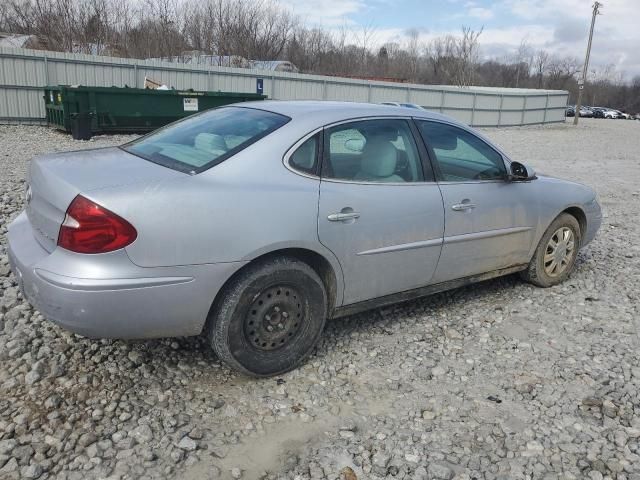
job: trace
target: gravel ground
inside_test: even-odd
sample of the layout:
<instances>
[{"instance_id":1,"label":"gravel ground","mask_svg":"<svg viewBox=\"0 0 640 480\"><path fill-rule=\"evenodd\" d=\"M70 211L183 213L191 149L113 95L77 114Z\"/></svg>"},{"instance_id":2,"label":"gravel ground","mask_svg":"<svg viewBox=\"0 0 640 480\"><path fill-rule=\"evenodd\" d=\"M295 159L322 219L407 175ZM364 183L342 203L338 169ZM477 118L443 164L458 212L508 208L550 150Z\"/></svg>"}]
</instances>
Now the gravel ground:
<instances>
[{"instance_id":1,"label":"gravel ground","mask_svg":"<svg viewBox=\"0 0 640 480\"><path fill-rule=\"evenodd\" d=\"M0 283L0 478L121 479L155 478L334 479L640 479L640 355L638 351L640 232L637 209L640 199L640 122L582 120L578 129L570 125L492 130L485 131L517 159L532 164L541 172L574 179L596 187L606 216L599 237L580 254L576 273L563 285L543 290L508 277L328 323L321 345L305 366L278 379L254 380L241 377L221 365L201 338L171 339L145 342L91 341L68 333L46 321L23 300L8 267L5 243L6 225L22 208L23 180L29 158L41 152L118 144L131 137L102 137L84 144L44 128L0 126Z\"/></svg>"}]
</instances>

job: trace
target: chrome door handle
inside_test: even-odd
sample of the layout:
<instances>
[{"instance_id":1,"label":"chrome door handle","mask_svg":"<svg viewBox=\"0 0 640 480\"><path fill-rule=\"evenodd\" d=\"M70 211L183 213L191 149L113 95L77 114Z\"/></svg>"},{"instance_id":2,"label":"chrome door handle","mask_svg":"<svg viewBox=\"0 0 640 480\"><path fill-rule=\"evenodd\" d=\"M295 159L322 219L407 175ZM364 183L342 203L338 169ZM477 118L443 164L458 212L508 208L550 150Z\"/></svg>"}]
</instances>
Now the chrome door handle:
<instances>
[{"instance_id":1,"label":"chrome door handle","mask_svg":"<svg viewBox=\"0 0 640 480\"><path fill-rule=\"evenodd\" d=\"M470 210L476 208L476 204L470 203L463 203L459 204L455 204L451 206L452 210L457 211L461 211Z\"/></svg>"},{"instance_id":2,"label":"chrome door handle","mask_svg":"<svg viewBox=\"0 0 640 480\"><path fill-rule=\"evenodd\" d=\"M359 218L360 214L356 212L349 212L345 213L339 212L341 213L335 213L328 215L327 219L330 221L334 222L339 221L344 221Z\"/></svg>"}]
</instances>

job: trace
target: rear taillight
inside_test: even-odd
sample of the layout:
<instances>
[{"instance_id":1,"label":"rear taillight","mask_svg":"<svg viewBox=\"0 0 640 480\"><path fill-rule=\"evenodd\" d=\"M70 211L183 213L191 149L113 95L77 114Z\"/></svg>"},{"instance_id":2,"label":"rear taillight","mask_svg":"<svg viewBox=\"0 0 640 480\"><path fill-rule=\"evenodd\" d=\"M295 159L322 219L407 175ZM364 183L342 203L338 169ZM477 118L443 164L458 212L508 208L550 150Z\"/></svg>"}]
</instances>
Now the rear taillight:
<instances>
[{"instance_id":1,"label":"rear taillight","mask_svg":"<svg viewBox=\"0 0 640 480\"><path fill-rule=\"evenodd\" d=\"M128 222L114 213L78 194L68 207L64 221L60 229L57 244L62 248L79 253L93 254L110 252L124 247L132 243L137 238L137 233L134 227Z\"/></svg>"}]
</instances>

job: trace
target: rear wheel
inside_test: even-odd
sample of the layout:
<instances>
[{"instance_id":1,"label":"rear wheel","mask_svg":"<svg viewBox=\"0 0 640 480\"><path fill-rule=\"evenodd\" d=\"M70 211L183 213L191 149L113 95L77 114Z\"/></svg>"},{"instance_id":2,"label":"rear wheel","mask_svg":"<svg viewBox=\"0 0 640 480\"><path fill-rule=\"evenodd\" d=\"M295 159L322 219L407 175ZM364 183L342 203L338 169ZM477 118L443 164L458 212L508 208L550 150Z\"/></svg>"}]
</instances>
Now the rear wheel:
<instances>
[{"instance_id":1,"label":"rear wheel","mask_svg":"<svg viewBox=\"0 0 640 480\"><path fill-rule=\"evenodd\" d=\"M524 279L540 287L549 287L560 283L567 279L574 267L581 239L581 232L579 224L575 217L564 212L554 220L542 237L527 269L521 274Z\"/></svg>"},{"instance_id":2,"label":"rear wheel","mask_svg":"<svg viewBox=\"0 0 640 480\"><path fill-rule=\"evenodd\" d=\"M324 327L327 311L326 291L322 281L316 272L308 265L295 258L281 257L257 262L244 270L225 288L209 316L209 337L212 348L221 359L231 367L250 376L263 377L280 374L295 368L306 358L318 341Z\"/></svg>"}]
</instances>

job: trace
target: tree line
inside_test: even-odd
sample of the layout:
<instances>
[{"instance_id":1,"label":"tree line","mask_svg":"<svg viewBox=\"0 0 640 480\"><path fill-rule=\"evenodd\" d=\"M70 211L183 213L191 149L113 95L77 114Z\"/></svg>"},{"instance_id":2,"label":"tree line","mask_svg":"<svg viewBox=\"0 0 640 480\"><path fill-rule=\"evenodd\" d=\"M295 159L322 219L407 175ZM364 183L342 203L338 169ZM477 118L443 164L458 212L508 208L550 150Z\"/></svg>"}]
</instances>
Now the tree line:
<instances>
[{"instance_id":1,"label":"tree line","mask_svg":"<svg viewBox=\"0 0 640 480\"><path fill-rule=\"evenodd\" d=\"M500 59L484 60L481 55L482 31L463 27L459 33L422 41L418 29L406 31L406 42L378 45L375 28L367 25L355 29L345 26L331 31L306 25L303 20L273 0L5 0L0 3L0 31L38 35L50 50L104 54L132 58L151 58L175 56L194 50L223 57L233 55L259 60L289 60L305 73L395 80L416 83L466 86L475 85L498 87L561 89L568 90L574 100L577 93L576 79L581 69L581 61L574 57L558 56L543 50L536 50L524 41L516 51ZM608 106L631 112L640 112L640 75L629 81L611 65L590 70L583 102L590 105Z\"/></svg>"}]
</instances>

